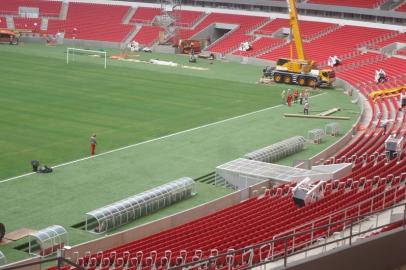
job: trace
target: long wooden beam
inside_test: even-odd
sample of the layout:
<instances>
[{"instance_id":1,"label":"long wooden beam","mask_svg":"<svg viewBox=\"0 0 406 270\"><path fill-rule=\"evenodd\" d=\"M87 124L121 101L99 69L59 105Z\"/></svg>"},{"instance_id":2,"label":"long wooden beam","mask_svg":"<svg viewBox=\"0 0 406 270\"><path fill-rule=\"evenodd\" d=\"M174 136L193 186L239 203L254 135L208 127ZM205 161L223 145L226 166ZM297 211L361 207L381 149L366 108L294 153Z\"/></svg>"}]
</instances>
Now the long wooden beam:
<instances>
[{"instance_id":1,"label":"long wooden beam","mask_svg":"<svg viewBox=\"0 0 406 270\"><path fill-rule=\"evenodd\" d=\"M319 114L321 116L327 116L332 114L341 110L340 108L333 108L331 109L326 111Z\"/></svg>"},{"instance_id":2,"label":"long wooden beam","mask_svg":"<svg viewBox=\"0 0 406 270\"><path fill-rule=\"evenodd\" d=\"M301 118L318 119L327 119L344 120L350 120L350 117L340 116L330 116L312 115L296 114L292 114L286 113L283 115L286 117L296 117Z\"/></svg>"}]
</instances>

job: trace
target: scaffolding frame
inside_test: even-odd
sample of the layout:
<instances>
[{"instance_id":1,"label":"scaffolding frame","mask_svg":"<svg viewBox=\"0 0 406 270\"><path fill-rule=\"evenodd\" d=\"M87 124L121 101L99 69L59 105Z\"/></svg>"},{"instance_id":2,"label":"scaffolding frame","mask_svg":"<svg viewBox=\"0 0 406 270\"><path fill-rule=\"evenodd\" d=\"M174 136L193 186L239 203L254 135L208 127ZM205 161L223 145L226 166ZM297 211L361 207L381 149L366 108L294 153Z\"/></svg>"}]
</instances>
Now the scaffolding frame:
<instances>
[{"instance_id":1,"label":"scaffolding frame","mask_svg":"<svg viewBox=\"0 0 406 270\"><path fill-rule=\"evenodd\" d=\"M325 134L327 135L336 136L340 135L341 129L340 125L338 123L334 122L330 123L325 126Z\"/></svg>"},{"instance_id":2,"label":"scaffolding frame","mask_svg":"<svg viewBox=\"0 0 406 270\"><path fill-rule=\"evenodd\" d=\"M308 136L309 140L315 143L320 144L325 136L325 131L322 129L317 128L308 131Z\"/></svg>"}]
</instances>

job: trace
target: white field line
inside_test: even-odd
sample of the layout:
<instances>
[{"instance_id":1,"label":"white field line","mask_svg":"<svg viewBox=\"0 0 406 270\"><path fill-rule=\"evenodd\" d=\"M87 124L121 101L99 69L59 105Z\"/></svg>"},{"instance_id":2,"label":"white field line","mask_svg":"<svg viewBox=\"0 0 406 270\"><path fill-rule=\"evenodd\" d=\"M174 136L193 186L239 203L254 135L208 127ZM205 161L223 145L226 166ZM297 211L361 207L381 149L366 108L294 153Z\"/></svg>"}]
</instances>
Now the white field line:
<instances>
[{"instance_id":1,"label":"white field line","mask_svg":"<svg viewBox=\"0 0 406 270\"><path fill-rule=\"evenodd\" d=\"M266 108L252 112L240 115L226 119L204 125L189 129L167 135L130 145L108 151L92 156L90 156L75 160L53 166L51 168L57 168L76 163L90 159L120 151L130 148L136 147L142 145L162 140L179 135L197 130L216 125L248 116L259 113L276 108L282 106L282 104ZM0 184L11 181L20 179L24 177L36 174L35 172L31 172L25 174L5 179L0 181ZM315 96L309 97L311 98L319 96L326 94L325 91L324 93L313 95Z\"/></svg>"}]
</instances>

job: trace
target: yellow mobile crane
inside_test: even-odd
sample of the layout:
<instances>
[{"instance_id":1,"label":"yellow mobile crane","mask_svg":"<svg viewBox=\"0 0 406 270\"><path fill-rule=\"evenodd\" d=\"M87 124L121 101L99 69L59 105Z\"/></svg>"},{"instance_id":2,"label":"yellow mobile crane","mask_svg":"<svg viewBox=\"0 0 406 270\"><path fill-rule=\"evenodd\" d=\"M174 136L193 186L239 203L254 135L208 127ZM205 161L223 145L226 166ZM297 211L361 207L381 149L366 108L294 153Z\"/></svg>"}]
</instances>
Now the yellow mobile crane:
<instances>
[{"instance_id":1,"label":"yellow mobile crane","mask_svg":"<svg viewBox=\"0 0 406 270\"><path fill-rule=\"evenodd\" d=\"M293 53L292 44L290 44L290 59L284 58L279 59L276 64L276 67L268 67L263 70L264 76L273 79L276 83L298 84L302 86L309 86L313 87L320 86L331 86L335 79L335 73L331 70L321 70L317 69L315 60L306 60L305 57L299 25L295 0L287 0L289 12L290 31L290 35L293 36L293 40L295 44L297 56L296 60L293 57Z\"/></svg>"}]
</instances>

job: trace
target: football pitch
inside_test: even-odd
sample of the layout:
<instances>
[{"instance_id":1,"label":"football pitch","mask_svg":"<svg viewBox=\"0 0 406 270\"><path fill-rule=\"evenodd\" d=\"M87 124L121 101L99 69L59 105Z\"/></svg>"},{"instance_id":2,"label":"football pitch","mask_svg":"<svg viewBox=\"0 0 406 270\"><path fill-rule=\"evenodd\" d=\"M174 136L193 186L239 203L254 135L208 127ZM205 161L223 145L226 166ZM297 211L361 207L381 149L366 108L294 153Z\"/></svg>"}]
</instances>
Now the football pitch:
<instances>
[{"instance_id":1,"label":"football pitch","mask_svg":"<svg viewBox=\"0 0 406 270\"><path fill-rule=\"evenodd\" d=\"M39 229L55 224L61 225L68 229L71 245L98 237L70 226L83 220L86 212L183 176L198 177L213 171L217 165L239 157L246 153L295 135L307 136L307 131L314 128L323 128L330 120L283 118L283 112L302 113L303 107L297 104L290 108L281 104L280 92L288 87L284 85L260 85L255 83L261 74L261 67L217 61L212 65L203 59L194 65L202 70L109 60L105 71L101 59L79 55L76 62L66 65L64 47L48 47L37 45L22 45L17 47L0 45L1 73L5 79L0 94L1 108L0 151L0 222L5 223L7 230L11 231L24 227ZM359 114L358 105L350 103L350 98L338 90L326 90L312 94L310 113L322 112L337 106L342 110L336 116L349 116L352 120L339 122L344 132L350 129ZM197 182L197 196L120 228L121 230L190 208L233 191ZM297 155L284 159L280 163L290 165L294 159L309 158L335 142L337 138L327 137L324 143L311 145ZM54 173L47 175L36 174L10 179L15 176L29 172L32 158L51 166L66 164L55 169ZM152 58L172 61L191 67L185 56L140 53L137 59L148 60ZM26 253L12 249L22 240L0 248L11 261L27 257ZM96 132L98 140L97 153L102 155L89 159L89 136Z\"/></svg>"}]
</instances>

